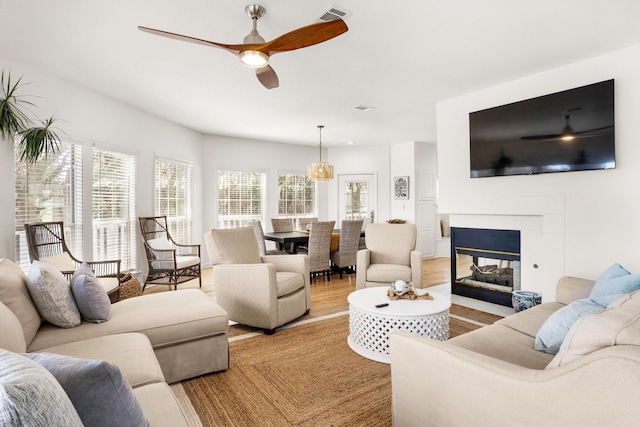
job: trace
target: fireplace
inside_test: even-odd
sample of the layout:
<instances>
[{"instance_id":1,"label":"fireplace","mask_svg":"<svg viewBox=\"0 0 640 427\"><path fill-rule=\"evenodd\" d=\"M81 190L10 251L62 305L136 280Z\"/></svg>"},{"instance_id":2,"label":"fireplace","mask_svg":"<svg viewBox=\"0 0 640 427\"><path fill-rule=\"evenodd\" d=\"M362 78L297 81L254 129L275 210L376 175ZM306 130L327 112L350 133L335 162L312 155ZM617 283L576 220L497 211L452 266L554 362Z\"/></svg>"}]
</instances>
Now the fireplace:
<instances>
[{"instance_id":1,"label":"fireplace","mask_svg":"<svg viewBox=\"0 0 640 427\"><path fill-rule=\"evenodd\" d=\"M511 292L520 289L520 230L506 230L451 227L451 278L452 294L469 297L506 306L511 306Z\"/></svg>"}]
</instances>

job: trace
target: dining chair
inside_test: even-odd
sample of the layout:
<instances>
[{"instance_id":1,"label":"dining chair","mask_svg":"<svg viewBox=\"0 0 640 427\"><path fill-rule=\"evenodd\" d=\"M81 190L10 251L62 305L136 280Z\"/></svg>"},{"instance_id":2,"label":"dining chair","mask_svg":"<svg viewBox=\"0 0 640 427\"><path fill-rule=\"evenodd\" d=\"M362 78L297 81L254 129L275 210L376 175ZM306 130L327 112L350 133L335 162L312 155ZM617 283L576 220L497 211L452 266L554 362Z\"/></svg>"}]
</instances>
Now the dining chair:
<instances>
[{"instance_id":1,"label":"dining chair","mask_svg":"<svg viewBox=\"0 0 640 427\"><path fill-rule=\"evenodd\" d=\"M155 216L151 217L138 217L147 258L148 272L143 287L143 291L147 284L160 284L172 286L176 290L178 284L195 279L199 279L199 286L202 287L201 268L201 250L199 244L179 244L174 241L168 229L167 216Z\"/></svg>"},{"instance_id":2,"label":"dining chair","mask_svg":"<svg viewBox=\"0 0 640 427\"><path fill-rule=\"evenodd\" d=\"M60 221L55 222L44 222L25 224L27 243L31 262L38 260L52 265L63 273L69 281L77 267L83 262L72 255L65 241L64 223ZM112 303L118 301L121 275L120 268L121 260L107 260L105 261L85 261L90 267L107 293Z\"/></svg>"},{"instance_id":3,"label":"dining chair","mask_svg":"<svg viewBox=\"0 0 640 427\"><path fill-rule=\"evenodd\" d=\"M281 250L276 249L270 250L266 248L266 242L263 228L259 220L252 220L247 223L253 227L254 233L258 244L259 252L261 256L270 255L287 255L288 252Z\"/></svg>"},{"instance_id":4,"label":"dining chair","mask_svg":"<svg viewBox=\"0 0 640 427\"><path fill-rule=\"evenodd\" d=\"M294 224L293 226L294 218L272 218L271 221L273 232L290 232L294 230Z\"/></svg>"},{"instance_id":5,"label":"dining chair","mask_svg":"<svg viewBox=\"0 0 640 427\"><path fill-rule=\"evenodd\" d=\"M331 270L330 249L331 235L336 221L319 221L313 222L309 232L308 253L310 268L310 282L312 284L313 276L325 274L328 282L330 279Z\"/></svg>"},{"instance_id":6,"label":"dining chair","mask_svg":"<svg viewBox=\"0 0 640 427\"><path fill-rule=\"evenodd\" d=\"M297 227L301 230L307 230L307 226L313 222L317 222L318 221L318 217L300 217L302 218L298 218L299 227Z\"/></svg>"},{"instance_id":7,"label":"dining chair","mask_svg":"<svg viewBox=\"0 0 640 427\"><path fill-rule=\"evenodd\" d=\"M355 271L357 260L357 253L359 249L360 236L363 223L363 219L358 220L343 220L341 223L339 237L339 246L337 251L331 253L331 260L333 268L338 270L341 280L344 271L351 272Z\"/></svg>"}]
</instances>

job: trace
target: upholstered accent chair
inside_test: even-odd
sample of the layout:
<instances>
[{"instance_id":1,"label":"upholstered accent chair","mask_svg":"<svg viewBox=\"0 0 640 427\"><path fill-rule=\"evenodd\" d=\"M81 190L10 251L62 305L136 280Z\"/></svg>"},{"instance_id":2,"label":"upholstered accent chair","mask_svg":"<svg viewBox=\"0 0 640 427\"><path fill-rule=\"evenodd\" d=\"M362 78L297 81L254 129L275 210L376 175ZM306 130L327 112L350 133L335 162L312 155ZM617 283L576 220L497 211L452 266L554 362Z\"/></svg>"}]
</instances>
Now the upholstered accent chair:
<instances>
[{"instance_id":1,"label":"upholstered accent chair","mask_svg":"<svg viewBox=\"0 0 640 427\"><path fill-rule=\"evenodd\" d=\"M69 281L73 274L82 261L72 255L66 243L64 224L61 220L54 222L44 222L24 224L29 254L31 262L38 260L52 265L63 273ZM117 302L119 295L119 282L121 275L120 268L121 260L107 260L86 262L91 268L109 296L111 302Z\"/></svg>"},{"instance_id":2,"label":"upholstered accent chair","mask_svg":"<svg viewBox=\"0 0 640 427\"><path fill-rule=\"evenodd\" d=\"M258 244L259 252L261 256L270 255L283 255L288 254L288 252L276 249L266 249L266 242L263 228L259 220L252 220L247 223L253 228L256 239Z\"/></svg>"},{"instance_id":3,"label":"upholstered accent chair","mask_svg":"<svg viewBox=\"0 0 640 427\"><path fill-rule=\"evenodd\" d=\"M152 217L138 217L147 258L148 272L143 287L143 291L147 284L159 284L172 286L176 290L178 284L195 279L199 279L199 286L202 287L201 268L201 248L199 244L179 244L173 240L169 231L166 216L156 216Z\"/></svg>"},{"instance_id":4,"label":"upholstered accent chair","mask_svg":"<svg viewBox=\"0 0 640 427\"><path fill-rule=\"evenodd\" d=\"M366 249L358 250L356 269L356 289L378 286L389 286L392 281L401 280L413 283L414 287L422 288L422 253L416 250L417 229L415 224L382 224L372 223L366 225L365 232Z\"/></svg>"},{"instance_id":5,"label":"upholstered accent chair","mask_svg":"<svg viewBox=\"0 0 640 427\"><path fill-rule=\"evenodd\" d=\"M271 221L273 232L290 232L294 230L294 218L272 218Z\"/></svg>"},{"instance_id":6,"label":"upholstered accent chair","mask_svg":"<svg viewBox=\"0 0 640 427\"><path fill-rule=\"evenodd\" d=\"M337 251L331 253L331 259L333 268L338 270L341 280L344 271L355 271L357 262L357 253L359 249L360 236L363 223L362 219L358 220L342 220L340 227L339 247Z\"/></svg>"},{"instance_id":7,"label":"upholstered accent chair","mask_svg":"<svg viewBox=\"0 0 640 427\"><path fill-rule=\"evenodd\" d=\"M242 227L233 229L213 229L206 233L204 237L210 261L213 265L212 272L216 301L228 314L230 320L246 325L263 329L267 335L274 333L276 328L289 322L309 312L310 300L309 258L305 255L274 255L260 256L257 242L252 227Z\"/></svg>"},{"instance_id":8,"label":"upholstered accent chair","mask_svg":"<svg viewBox=\"0 0 640 427\"><path fill-rule=\"evenodd\" d=\"M309 232L308 249L308 253L310 265L310 282L313 275L326 275L327 281L330 281L331 268L330 253L331 235L335 225L335 221L318 221L313 223Z\"/></svg>"}]
</instances>

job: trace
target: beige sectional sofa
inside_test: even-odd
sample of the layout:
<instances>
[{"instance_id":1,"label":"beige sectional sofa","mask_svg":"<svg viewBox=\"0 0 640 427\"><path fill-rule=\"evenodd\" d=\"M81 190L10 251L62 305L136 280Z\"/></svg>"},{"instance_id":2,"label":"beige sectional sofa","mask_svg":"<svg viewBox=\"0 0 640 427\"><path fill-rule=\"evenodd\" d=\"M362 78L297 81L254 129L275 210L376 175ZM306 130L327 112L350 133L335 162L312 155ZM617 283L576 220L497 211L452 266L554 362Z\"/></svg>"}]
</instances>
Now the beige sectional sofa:
<instances>
[{"instance_id":1,"label":"beige sectional sofa","mask_svg":"<svg viewBox=\"0 0 640 427\"><path fill-rule=\"evenodd\" d=\"M573 301L589 297L594 281L564 276L557 284L556 302L548 302L507 317L493 324L443 342L404 332L393 332L390 337L392 384L392 402L394 426L577 426L633 426L640 420L640 290L613 304L600 313L587 316L573 324L556 356L534 350L536 333L550 315Z\"/></svg>"},{"instance_id":2,"label":"beige sectional sofa","mask_svg":"<svg viewBox=\"0 0 640 427\"><path fill-rule=\"evenodd\" d=\"M18 266L6 259L0 259L0 323L2 330L0 337L0 348L16 353L46 352L86 359L99 359L111 362L119 367L141 405L150 424L172 426L186 425L186 420L168 384L204 374L227 369L229 365L228 336L228 318L226 312L201 290L189 289L153 294L124 300L111 305L111 319L102 323L83 322L78 326L66 329L42 321L26 287L26 276Z\"/></svg>"}]
</instances>

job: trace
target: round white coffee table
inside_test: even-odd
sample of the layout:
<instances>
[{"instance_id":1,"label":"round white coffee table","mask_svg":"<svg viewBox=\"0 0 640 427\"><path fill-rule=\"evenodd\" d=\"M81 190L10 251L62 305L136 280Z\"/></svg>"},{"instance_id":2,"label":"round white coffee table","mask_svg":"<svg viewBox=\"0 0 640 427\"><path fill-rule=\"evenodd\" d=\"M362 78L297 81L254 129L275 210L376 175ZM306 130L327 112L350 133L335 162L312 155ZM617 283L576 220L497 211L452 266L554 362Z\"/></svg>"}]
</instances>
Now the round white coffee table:
<instances>
[{"instance_id":1,"label":"round white coffee table","mask_svg":"<svg viewBox=\"0 0 640 427\"><path fill-rule=\"evenodd\" d=\"M434 300L411 300L403 299L392 301L387 296L388 287L373 287L355 291L348 295L350 334L348 338L348 343L351 349L362 356L379 362L390 363L389 346L389 333L394 330L404 330L443 341L449 338L449 311L451 304L450 300L445 296L429 291L429 294L433 296ZM377 308L376 305L387 302L388 306ZM427 290L418 289L417 293L424 294Z\"/></svg>"}]
</instances>

